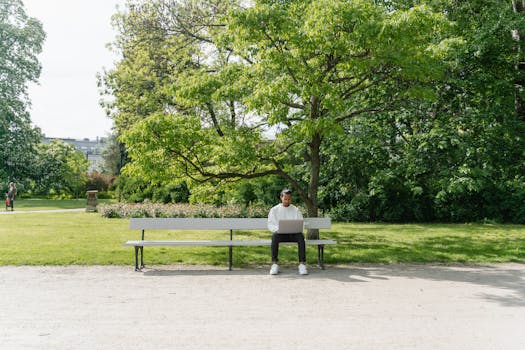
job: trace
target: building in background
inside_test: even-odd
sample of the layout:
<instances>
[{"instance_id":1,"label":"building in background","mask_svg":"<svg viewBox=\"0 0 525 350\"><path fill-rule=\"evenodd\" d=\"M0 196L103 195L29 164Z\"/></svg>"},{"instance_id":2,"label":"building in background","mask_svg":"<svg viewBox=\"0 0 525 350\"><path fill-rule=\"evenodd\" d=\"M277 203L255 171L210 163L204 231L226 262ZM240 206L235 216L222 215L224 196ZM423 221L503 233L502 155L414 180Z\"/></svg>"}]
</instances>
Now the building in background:
<instances>
[{"instance_id":1,"label":"building in background","mask_svg":"<svg viewBox=\"0 0 525 350\"><path fill-rule=\"evenodd\" d=\"M89 172L99 170L99 166L102 160L101 154L106 142L106 138L102 137L97 137L94 141L86 138L79 140L68 138L61 138L43 137L43 143L48 144L54 140L61 140L65 142L74 146L78 150L84 154L90 163Z\"/></svg>"}]
</instances>

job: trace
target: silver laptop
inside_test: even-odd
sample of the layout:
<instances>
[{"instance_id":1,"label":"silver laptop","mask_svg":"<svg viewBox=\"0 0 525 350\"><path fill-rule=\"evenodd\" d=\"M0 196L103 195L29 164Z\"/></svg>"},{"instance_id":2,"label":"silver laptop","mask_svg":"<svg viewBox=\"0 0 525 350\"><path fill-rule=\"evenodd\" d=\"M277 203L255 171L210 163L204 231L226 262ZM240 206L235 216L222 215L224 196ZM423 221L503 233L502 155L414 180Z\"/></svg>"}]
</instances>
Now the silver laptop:
<instances>
[{"instance_id":1,"label":"silver laptop","mask_svg":"<svg viewBox=\"0 0 525 350\"><path fill-rule=\"evenodd\" d=\"M279 220L278 225L278 233L281 234L298 233L302 233L303 231L304 220L300 219L296 219L292 220Z\"/></svg>"}]
</instances>

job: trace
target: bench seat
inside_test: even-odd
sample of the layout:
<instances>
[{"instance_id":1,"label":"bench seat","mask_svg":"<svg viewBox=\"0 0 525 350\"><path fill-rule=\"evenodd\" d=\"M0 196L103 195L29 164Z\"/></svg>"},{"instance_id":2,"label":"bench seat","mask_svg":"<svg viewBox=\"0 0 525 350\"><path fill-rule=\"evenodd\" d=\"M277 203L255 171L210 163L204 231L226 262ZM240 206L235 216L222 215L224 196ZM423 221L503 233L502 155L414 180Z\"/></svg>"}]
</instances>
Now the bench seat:
<instances>
[{"instance_id":1,"label":"bench seat","mask_svg":"<svg viewBox=\"0 0 525 350\"><path fill-rule=\"evenodd\" d=\"M130 246L200 246L222 246L226 247L233 246L271 246L271 240L195 240L161 241L163 240L155 241L148 241L136 240L134 241L128 241L123 245ZM305 242L308 245L330 245L337 244L337 242L333 240L310 240L306 239ZM298 244L294 242L281 242L280 245L287 244Z\"/></svg>"}]
</instances>

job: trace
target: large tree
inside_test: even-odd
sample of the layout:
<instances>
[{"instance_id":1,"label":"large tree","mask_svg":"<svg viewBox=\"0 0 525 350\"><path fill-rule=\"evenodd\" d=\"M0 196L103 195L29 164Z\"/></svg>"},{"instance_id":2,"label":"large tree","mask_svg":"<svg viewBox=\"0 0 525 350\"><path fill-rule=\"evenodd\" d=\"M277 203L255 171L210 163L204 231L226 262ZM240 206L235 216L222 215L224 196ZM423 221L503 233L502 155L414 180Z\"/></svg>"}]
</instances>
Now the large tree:
<instances>
[{"instance_id":1,"label":"large tree","mask_svg":"<svg viewBox=\"0 0 525 350\"><path fill-rule=\"evenodd\" d=\"M30 165L33 161L34 147L41 139L41 134L39 129L32 126L28 112L29 100L27 94L28 83L37 81L41 68L37 56L41 51L45 34L39 21L26 15L22 1L18 0L0 0L0 145L0 179L18 180L23 179L32 175Z\"/></svg>"},{"instance_id":2,"label":"large tree","mask_svg":"<svg viewBox=\"0 0 525 350\"><path fill-rule=\"evenodd\" d=\"M72 145L60 140L53 140L48 144L41 143L37 146L36 153L37 160L35 164L35 172L41 175L35 181L34 188L35 192L50 195L72 195L76 198L84 194L87 178L86 174L89 166L89 162L84 154Z\"/></svg>"},{"instance_id":3,"label":"large tree","mask_svg":"<svg viewBox=\"0 0 525 350\"><path fill-rule=\"evenodd\" d=\"M134 96L136 103L156 100L146 97L153 93L167 103L144 104L154 108L140 115L123 104L123 111L116 111L115 119L123 121L121 131L132 161L127 170L155 179L189 176L196 181L216 181L276 175L286 180L303 199L309 216L318 216L319 173L322 166L321 151L329 135L343 132L342 126L354 117L396 110L409 100L432 97L430 85L440 78L450 49L460 41L449 37L450 23L440 14L423 5L400 9L379 5L372 1L257 1L245 8L230 4L227 15L223 4L207 1L186 1L181 5L168 1L146 2L144 6L130 6L121 23L132 24L120 37L124 59L110 75L118 104L120 96ZM133 57L135 72L131 70L129 57ZM132 77L141 83L145 80L151 84L132 83Z\"/></svg>"},{"instance_id":4,"label":"large tree","mask_svg":"<svg viewBox=\"0 0 525 350\"><path fill-rule=\"evenodd\" d=\"M325 151L327 162L323 176L321 199L325 207L331 207L333 216L350 220L427 221L431 220L464 221L481 220L488 218L503 221L523 222L524 170L525 125L515 102L521 88L514 86L522 74L518 68L522 59L519 47L511 35L511 31L525 28L525 17L515 14L510 3L496 0L473 0L468 2L456 1L433 1L436 10L445 13L455 23L454 31L466 41L456 56L455 64L448 68L445 79L435 84L435 101L408 103L401 110L355 121L347 127L359 136L352 138L331 138L329 147ZM409 7L415 1L399 0L397 4ZM332 156L337 151L342 154L338 157Z\"/></svg>"}]
</instances>

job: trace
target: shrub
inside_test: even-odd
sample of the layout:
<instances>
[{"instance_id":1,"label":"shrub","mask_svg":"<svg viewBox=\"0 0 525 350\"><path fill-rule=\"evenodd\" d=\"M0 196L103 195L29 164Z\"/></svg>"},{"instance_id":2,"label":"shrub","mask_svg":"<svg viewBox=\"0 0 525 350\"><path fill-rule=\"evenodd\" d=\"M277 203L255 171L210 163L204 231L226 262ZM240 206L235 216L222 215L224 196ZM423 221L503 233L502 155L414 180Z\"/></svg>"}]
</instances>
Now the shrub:
<instances>
[{"instance_id":1,"label":"shrub","mask_svg":"<svg viewBox=\"0 0 525 350\"><path fill-rule=\"evenodd\" d=\"M121 175L113 183L117 195L120 200L130 203L141 203L147 200L155 202L170 203L187 203L189 198L190 194L187 184L183 182L176 181L168 183L159 184L155 184L139 177L132 177Z\"/></svg>"},{"instance_id":2,"label":"shrub","mask_svg":"<svg viewBox=\"0 0 525 350\"><path fill-rule=\"evenodd\" d=\"M370 201L370 197L365 193L359 191L352 199L349 203L342 202L334 207L330 208L328 211L329 216L334 220L343 222L358 221L367 221L370 216L369 211Z\"/></svg>"},{"instance_id":3,"label":"shrub","mask_svg":"<svg viewBox=\"0 0 525 350\"><path fill-rule=\"evenodd\" d=\"M93 172L89 174L88 175L88 176L86 184L86 190L97 190L100 192L107 192L113 180L113 177L108 176L98 172Z\"/></svg>"},{"instance_id":4,"label":"shrub","mask_svg":"<svg viewBox=\"0 0 525 350\"><path fill-rule=\"evenodd\" d=\"M119 203L115 204L102 204L98 206L98 211L103 217L110 218L153 217L151 218L164 217L176 217L183 218L187 217L200 218L255 217L267 217L269 208L265 206L255 206L245 207L238 205L230 205L217 207L209 204L166 204L146 202L138 204Z\"/></svg>"}]
</instances>

